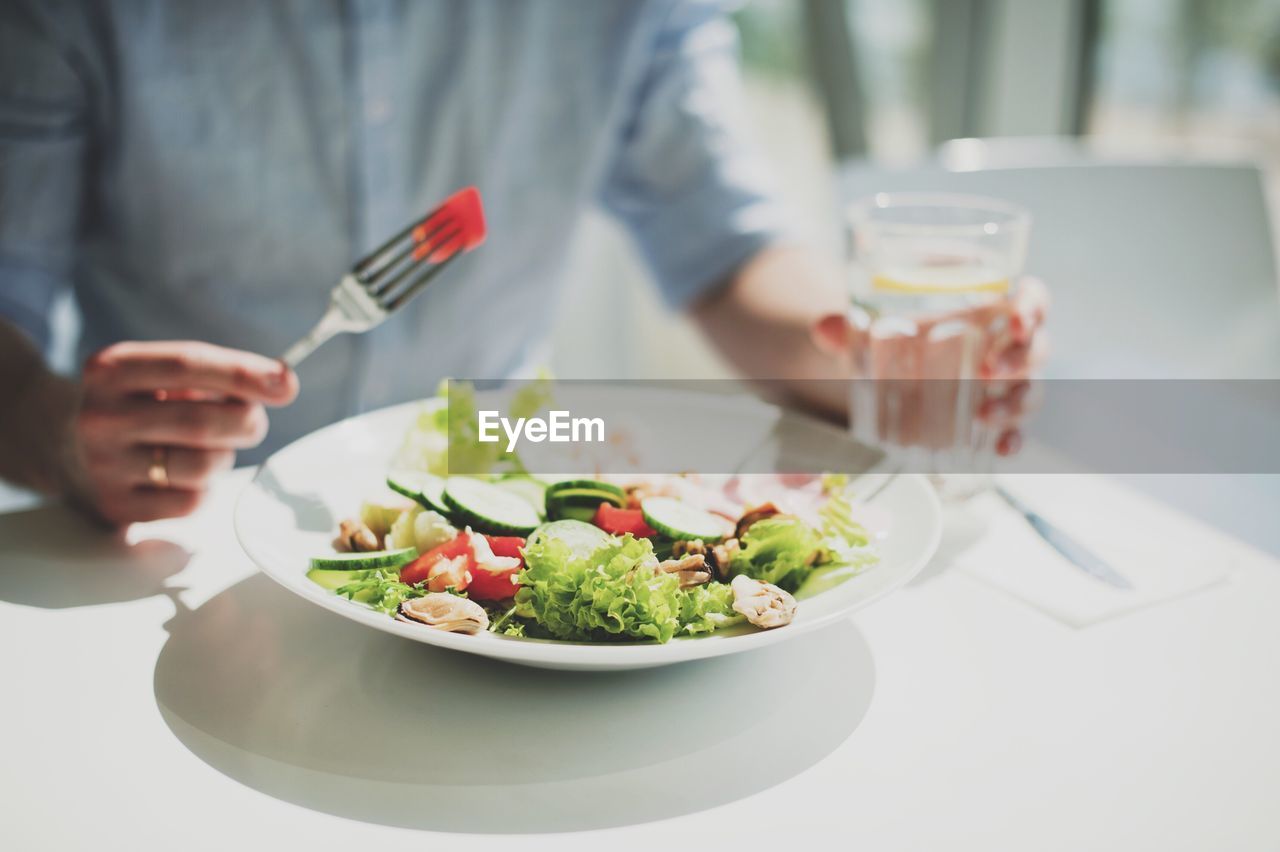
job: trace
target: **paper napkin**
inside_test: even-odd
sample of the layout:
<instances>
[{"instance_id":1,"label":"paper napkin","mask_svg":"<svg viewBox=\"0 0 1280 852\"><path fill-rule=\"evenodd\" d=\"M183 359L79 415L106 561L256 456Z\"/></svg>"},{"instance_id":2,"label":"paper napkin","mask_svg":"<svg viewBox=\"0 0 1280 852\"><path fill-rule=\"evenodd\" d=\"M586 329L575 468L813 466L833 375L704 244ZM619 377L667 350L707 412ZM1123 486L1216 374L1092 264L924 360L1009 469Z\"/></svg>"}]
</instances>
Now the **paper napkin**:
<instances>
[{"instance_id":1,"label":"paper napkin","mask_svg":"<svg viewBox=\"0 0 1280 852\"><path fill-rule=\"evenodd\" d=\"M1062 474L1006 477L1001 484L1035 511L1098 555L1133 584L1133 590L1118 589L1079 570L1039 536L1020 514L994 493L982 494L948 513L949 534L962 540L951 555L953 566L1071 626L1081 627L1204 590L1229 578L1232 559L1216 540L1219 534L1150 499L1097 476Z\"/></svg>"}]
</instances>

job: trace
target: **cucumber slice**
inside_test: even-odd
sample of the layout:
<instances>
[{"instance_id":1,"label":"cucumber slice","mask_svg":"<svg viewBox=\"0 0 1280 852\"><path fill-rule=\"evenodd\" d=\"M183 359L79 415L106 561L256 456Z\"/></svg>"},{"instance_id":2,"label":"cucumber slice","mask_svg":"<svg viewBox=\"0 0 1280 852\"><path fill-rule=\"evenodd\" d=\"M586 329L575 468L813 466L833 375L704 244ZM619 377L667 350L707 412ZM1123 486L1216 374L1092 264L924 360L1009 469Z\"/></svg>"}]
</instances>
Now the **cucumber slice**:
<instances>
[{"instance_id":1,"label":"cucumber slice","mask_svg":"<svg viewBox=\"0 0 1280 852\"><path fill-rule=\"evenodd\" d=\"M495 484L500 487L513 493L525 499L542 517L545 511L546 485L530 477L522 475L513 475L504 478Z\"/></svg>"},{"instance_id":2,"label":"cucumber slice","mask_svg":"<svg viewBox=\"0 0 1280 852\"><path fill-rule=\"evenodd\" d=\"M577 520L565 519L548 522L538 527L528 538L528 544L532 545L550 539L557 539L564 542L569 546L575 557L580 558L587 556L603 545L609 543L614 537L594 525Z\"/></svg>"},{"instance_id":3,"label":"cucumber slice","mask_svg":"<svg viewBox=\"0 0 1280 852\"><path fill-rule=\"evenodd\" d=\"M548 505L548 519L553 520L573 520L586 523L590 523L594 518L600 503L577 505L563 502L553 501Z\"/></svg>"},{"instance_id":4,"label":"cucumber slice","mask_svg":"<svg viewBox=\"0 0 1280 852\"><path fill-rule=\"evenodd\" d=\"M416 547L399 548L401 549L367 552L337 553L322 557L312 557L311 562L312 569L346 571L399 568L416 558L418 554Z\"/></svg>"},{"instance_id":5,"label":"cucumber slice","mask_svg":"<svg viewBox=\"0 0 1280 852\"><path fill-rule=\"evenodd\" d=\"M307 573L308 578L326 590L335 592L340 588L350 583L365 579L371 572L364 570L356 570L352 571L313 569ZM371 603L377 595L376 591L372 589L357 591L350 600L362 603Z\"/></svg>"},{"instance_id":6,"label":"cucumber slice","mask_svg":"<svg viewBox=\"0 0 1280 852\"><path fill-rule=\"evenodd\" d=\"M663 497L652 497L642 501L641 508L645 522L661 534L674 539L691 540L700 539L706 542L720 541L727 533L727 520L673 498Z\"/></svg>"},{"instance_id":7,"label":"cucumber slice","mask_svg":"<svg viewBox=\"0 0 1280 852\"><path fill-rule=\"evenodd\" d=\"M470 526L477 531L494 534L527 535L537 527L541 520L536 510L522 497L495 484L464 476L452 476L445 481L444 499L457 523Z\"/></svg>"},{"instance_id":8,"label":"cucumber slice","mask_svg":"<svg viewBox=\"0 0 1280 852\"><path fill-rule=\"evenodd\" d=\"M443 498L444 478L425 472L401 470L388 473L386 483L392 490L414 500L425 508L436 511L447 516L450 510Z\"/></svg>"},{"instance_id":9,"label":"cucumber slice","mask_svg":"<svg viewBox=\"0 0 1280 852\"><path fill-rule=\"evenodd\" d=\"M425 507L448 517L449 506L443 495L445 482L442 477L426 474L431 479L424 481L420 494L421 500Z\"/></svg>"},{"instance_id":10,"label":"cucumber slice","mask_svg":"<svg viewBox=\"0 0 1280 852\"><path fill-rule=\"evenodd\" d=\"M574 505L588 505L597 506L602 502L607 502L619 508L626 506L626 498L613 492L598 489L576 488L567 488L553 491L548 490L546 496L547 502L562 502Z\"/></svg>"},{"instance_id":11,"label":"cucumber slice","mask_svg":"<svg viewBox=\"0 0 1280 852\"><path fill-rule=\"evenodd\" d=\"M307 572L307 577L321 587L331 591L353 582L364 579L369 576L369 572L364 570L355 570L313 569Z\"/></svg>"},{"instance_id":12,"label":"cucumber slice","mask_svg":"<svg viewBox=\"0 0 1280 852\"><path fill-rule=\"evenodd\" d=\"M546 513L548 518L555 519L568 517L591 520L601 503L608 503L619 508L625 506L625 499L610 491L604 491L593 489L573 488L554 491L548 491L546 497Z\"/></svg>"},{"instance_id":13,"label":"cucumber slice","mask_svg":"<svg viewBox=\"0 0 1280 852\"><path fill-rule=\"evenodd\" d=\"M566 490L575 490L579 489L608 492L622 502L617 505L625 505L626 493L622 488L614 484L596 480L586 479L562 479L547 485L547 497L555 493Z\"/></svg>"},{"instance_id":14,"label":"cucumber slice","mask_svg":"<svg viewBox=\"0 0 1280 852\"><path fill-rule=\"evenodd\" d=\"M387 472L386 483L393 491L417 501L421 494L421 486L425 478L433 475L415 471L398 470Z\"/></svg>"}]
</instances>

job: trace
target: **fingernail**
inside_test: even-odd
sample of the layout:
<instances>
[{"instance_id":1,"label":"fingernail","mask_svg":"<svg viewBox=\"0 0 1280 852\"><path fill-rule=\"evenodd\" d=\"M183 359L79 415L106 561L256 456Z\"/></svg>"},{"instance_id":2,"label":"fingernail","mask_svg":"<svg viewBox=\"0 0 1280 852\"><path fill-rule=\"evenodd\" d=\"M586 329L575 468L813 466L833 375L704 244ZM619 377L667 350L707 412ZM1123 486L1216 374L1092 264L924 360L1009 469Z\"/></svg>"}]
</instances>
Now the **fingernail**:
<instances>
[{"instance_id":1,"label":"fingernail","mask_svg":"<svg viewBox=\"0 0 1280 852\"><path fill-rule=\"evenodd\" d=\"M1000 436L997 442L997 453L1001 456L1009 456L1017 453L1021 447L1021 434L1017 429L1007 431Z\"/></svg>"},{"instance_id":2,"label":"fingernail","mask_svg":"<svg viewBox=\"0 0 1280 852\"><path fill-rule=\"evenodd\" d=\"M810 332L811 338L819 350L827 354L838 354L847 348L850 330L846 319L842 315L830 314L822 317L811 326Z\"/></svg>"},{"instance_id":3,"label":"fingernail","mask_svg":"<svg viewBox=\"0 0 1280 852\"><path fill-rule=\"evenodd\" d=\"M1026 343L1029 336L1031 325L1029 318L1019 311L1013 315L1010 322L1013 337L1015 341L1020 344Z\"/></svg>"},{"instance_id":4,"label":"fingernail","mask_svg":"<svg viewBox=\"0 0 1280 852\"><path fill-rule=\"evenodd\" d=\"M275 371L268 373L266 377L266 383L269 389L280 389L284 386L288 368L284 363L280 363Z\"/></svg>"}]
</instances>

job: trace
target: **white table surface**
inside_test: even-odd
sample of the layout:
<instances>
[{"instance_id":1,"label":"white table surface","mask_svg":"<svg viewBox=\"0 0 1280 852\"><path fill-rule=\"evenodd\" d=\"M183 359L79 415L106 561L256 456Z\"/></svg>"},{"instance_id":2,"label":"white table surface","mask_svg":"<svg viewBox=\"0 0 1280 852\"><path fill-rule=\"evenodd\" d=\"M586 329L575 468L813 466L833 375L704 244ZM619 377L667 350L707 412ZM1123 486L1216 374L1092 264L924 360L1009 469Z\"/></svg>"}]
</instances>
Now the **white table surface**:
<instances>
[{"instance_id":1,"label":"white table surface","mask_svg":"<svg viewBox=\"0 0 1280 852\"><path fill-rule=\"evenodd\" d=\"M233 539L230 509L248 474L240 470L220 481L210 502L193 518L135 526L123 542L94 531L57 506L0 515L0 657L5 675L0 721L5 737L0 784L0 848L12 849L407 848L511 849L519 839L562 850L617 848L823 848L898 849L1272 850L1280 847L1280 564L1204 527L1236 564L1229 584L1085 629L1069 628L949 567L944 553L911 586L836 627L751 655L632 674L582 675L527 670L465 657L369 631L297 600L256 572ZM1070 498L1108 501L1117 511L1168 512L1142 497L1101 479L1078 479Z\"/></svg>"}]
</instances>

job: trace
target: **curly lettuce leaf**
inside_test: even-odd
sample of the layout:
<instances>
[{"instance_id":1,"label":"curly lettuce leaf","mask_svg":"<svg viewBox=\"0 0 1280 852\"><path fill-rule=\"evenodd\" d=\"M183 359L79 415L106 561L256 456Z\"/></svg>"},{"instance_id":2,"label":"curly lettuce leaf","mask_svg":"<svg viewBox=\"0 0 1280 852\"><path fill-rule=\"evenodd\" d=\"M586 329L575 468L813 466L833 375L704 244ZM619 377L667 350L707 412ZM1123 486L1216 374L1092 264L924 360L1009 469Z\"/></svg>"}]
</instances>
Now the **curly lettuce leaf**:
<instances>
[{"instance_id":1,"label":"curly lettuce leaf","mask_svg":"<svg viewBox=\"0 0 1280 852\"><path fill-rule=\"evenodd\" d=\"M849 487L850 481L849 475L844 473L826 473L821 476L821 485L823 494L830 496L843 492Z\"/></svg>"},{"instance_id":2,"label":"curly lettuce leaf","mask_svg":"<svg viewBox=\"0 0 1280 852\"><path fill-rule=\"evenodd\" d=\"M820 594L848 580L879 561L879 555L873 547L867 530L852 518L853 505L845 492L837 492L831 496L820 512L823 551L814 569L794 593L799 600Z\"/></svg>"},{"instance_id":3,"label":"curly lettuce leaf","mask_svg":"<svg viewBox=\"0 0 1280 852\"><path fill-rule=\"evenodd\" d=\"M424 471L443 476L448 474L449 448L448 423L448 406L442 405L437 408L427 408L421 411L406 435L395 457L394 467L403 469Z\"/></svg>"},{"instance_id":4,"label":"curly lettuce leaf","mask_svg":"<svg viewBox=\"0 0 1280 852\"><path fill-rule=\"evenodd\" d=\"M666 643L680 627L681 600L678 577L653 571L656 563L650 541L627 536L605 544L587 556L577 559L567 543L554 538L536 542L524 549L526 567L519 574L520 587L515 596L517 615L532 618L555 638L582 641L645 639Z\"/></svg>"},{"instance_id":5,"label":"curly lettuce leaf","mask_svg":"<svg viewBox=\"0 0 1280 852\"><path fill-rule=\"evenodd\" d=\"M859 548L867 546L871 540L864 526L853 519L853 505L846 492L836 492L830 496L819 512L823 536L828 544L840 548Z\"/></svg>"},{"instance_id":6,"label":"curly lettuce leaf","mask_svg":"<svg viewBox=\"0 0 1280 852\"><path fill-rule=\"evenodd\" d=\"M506 451L504 442L480 442L479 437L478 410L475 401L475 389L469 382L452 381L442 395L448 400L445 407L447 438L446 468L451 464L455 469L469 473L484 473L505 470L524 471L515 453Z\"/></svg>"},{"instance_id":7,"label":"curly lettuce leaf","mask_svg":"<svg viewBox=\"0 0 1280 852\"><path fill-rule=\"evenodd\" d=\"M529 622L516 616L516 606L502 609L486 604L482 604L490 617L489 631L496 634L510 637L521 638L526 637L526 628Z\"/></svg>"},{"instance_id":8,"label":"curly lettuce leaf","mask_svg":"<svg viewBox=\"0 0 1280 852\"><path fill-rule=\"evenodd\" d=\"M694 635L711 632L744 621L745 617L733 610L732 605L734 597L731 587L726 583L712 582L685 590L681 594L680 630L682 634Z\"/></svg>"},{"instance_id":9,"label":"curly lettuce leaf","mask_svg":"<svg viewBox=\"0 0 1280 852\"><path fill-rule=\"evenodd\" d=\"M389 615L395 615L403 601L427 595L427 590L422 586L411 586L400 581L398 570L371 569L367 572L363 578L337 588L334 592L351 600L367 604Z\"/></svg>"},{"instance_id":10,"label":"curly lettuce leaf","mask_svg":"<svg viewBox=\"0 0 1280 852\"><path fill-rule=\"evenodd\" d=\"M522 587L516 592L514 615L530 620L553 638L579 641L652 640L663 644L675 636L708 633L743 620L732 608L733 594L728 584L712 583L682 591L677 575L656 572L657 561L651 541L627 535L604 544L586 556L577 556L566 542L551 538L528 545L524 551L526 567L518 576Z\"/></svg>"},{"instance_id":11,"label":"curly lettuce leaf","mask_svg":"<svg viewBox=\"0 0 1280 852\"><path fill-rule=\"evenodd\" d=\"M508 416L512 418L529 418L549 407L552 399L552 375L547 369L540 369L535 379L523 385L513 393L508 410Z\"/></svg>"},{"instance_id":12,"label":"curly lettuce leaf","mask_svg":"<svg viewBox=\"0 0 1280 852\"><path fill-rule=\"evenodd\" d=\"M517 619L512 619L511 621L504 623L501 629L492 631L501 635L514 638L526 638L526 629L528 622Z\"/></svg>"},{"instance_id":13,"label":"curly lettuce leaf","mask_svg":"<svg viewBox=\"0 0 1280 852\"><path fill-rule=\"evenodd\" d=\"M527 470L516 452L507 450L505 441L483 442L479 441L479 425L474 386L470 383L454 381L442 393L447 399L447 413L448 461L452 461L456 469L469 474L498 473L523 473ZM549 375L542 373L537 379L521 386L512 394L504 415L513 420L532 417L548 406L551 396Z\"/></svg>"},{"instance_id":14,"label":"curly lettuce leaf","mask_svg":"<svg viewBox=\"0 0 1280 852\"><path fill-rule=\"evenodd\" d=\"M741 550L731 559L731 574L743 574L766 583L772 583L787 591L795 591L808 577L822 551L822 540L817 530L797 517L779 515L758 521L750 526L740 540Z\"/></svg>"},{"instance_id":15,"label":"curly lettuce leaf","mask_svg":"<svg viewBox=\"0 0 1280 852\"><path fill-rule=\"evenodd\" d=\"M839 563L817 566L793 594L797 600L802 600L816 596L840 585L860 573L864 566Z\"/></svg>"},{"instance_id":16,"label":"curly lettuce leaf","mask_svg":"<svg viewBox=\"0 0 1280 852\"><path fill-rule=\"evenodd\" d=\"M405 439L397 458L397 466L447 476L451 459L456 469L470 474L524 472L525 468L516 453L506 451L504 442L480 442L475 387L470 382L446 380L440 384L436 397L443 404L421 412ZM550 375L542 372L536 379L523 385L512 394L505 416L514 419L532 417L549 405L551 397Z\"/></svg>"}]
</instances>

